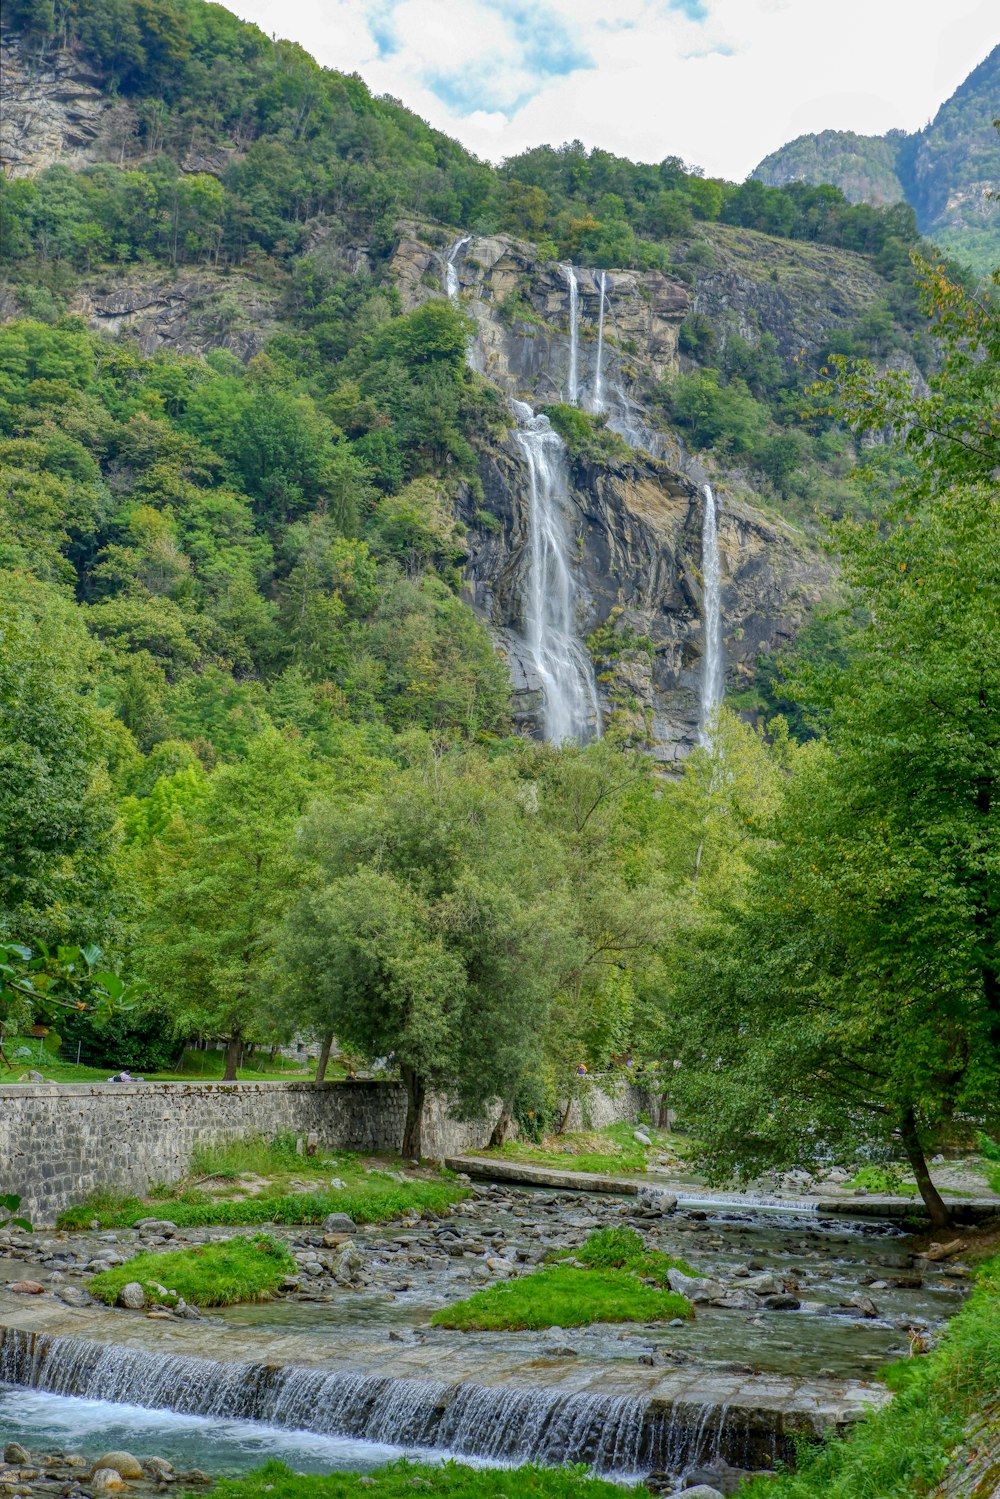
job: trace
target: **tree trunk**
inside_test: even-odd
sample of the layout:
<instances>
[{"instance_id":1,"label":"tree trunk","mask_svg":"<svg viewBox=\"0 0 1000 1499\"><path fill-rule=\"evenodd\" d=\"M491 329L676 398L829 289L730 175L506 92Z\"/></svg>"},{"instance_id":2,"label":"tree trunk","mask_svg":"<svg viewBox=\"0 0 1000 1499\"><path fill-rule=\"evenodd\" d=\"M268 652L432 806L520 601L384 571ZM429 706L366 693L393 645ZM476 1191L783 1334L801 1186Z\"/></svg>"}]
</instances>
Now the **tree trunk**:
<instances>
[{"instance_id":1,"label":"tree trunk","mask_svg":"<svg viewBox=\"0 0 1000 1499\"><path fill-rule=\"evenodd\" d=\"M232 1082L237 1081L237 1070L241 1044L241 1037L239 1031L234 1031L227 1040L223 1081Z\"/></svg>"},{"instance_id":2,"label":"tree trunk","mask_svg":"<svg viewBox=\"0 0 1000 1499\"><path fill-rule=\"evenodd\" d=\"M919 1134L914 1110L911 1105L905 1113L901 1126L901 1135L905 1151L934 1229L946 1229L952 1226L948 1210L930 1176Z\"/></svg>"},{"instance_id":3,"label":"tree trunk","mask_svg":"<svg viewBox=\"0 0 1000 1499\"><path fill-rule=\"evenodd\" d=\"M501 1111L490 1137L489 1148L498 1148L502 1147L511 1131L512 1125L512 1115L511 1108L507 1101L502 1102Z\"/></svg>"},{"instance_id":4,"label":"tree trunk","mask_svg":"<svg viewBox=\"0 0 1000 1499\"><path fill-rule=\"evenodd\" d=\"M407 1092L407 1110L402 1147L402 1156L409 1159L420 1159L421 1149L422 1114L426 1090L423 1081L414 1069L404 1064L400 1069Z\"/></svg>"},{"instance_id":5,"label":"tree trunk","mask_svg":"<svg viewBox=\"0 0 1000 1499\"><path fill-rule=\"evenodd\" d=\"M334 1035L330 1034L324 1037L317 1063L316 1078L316 1083L322 1083L325 1078L325 1074L329 1059Z\"/></svg>"}]
</instances>

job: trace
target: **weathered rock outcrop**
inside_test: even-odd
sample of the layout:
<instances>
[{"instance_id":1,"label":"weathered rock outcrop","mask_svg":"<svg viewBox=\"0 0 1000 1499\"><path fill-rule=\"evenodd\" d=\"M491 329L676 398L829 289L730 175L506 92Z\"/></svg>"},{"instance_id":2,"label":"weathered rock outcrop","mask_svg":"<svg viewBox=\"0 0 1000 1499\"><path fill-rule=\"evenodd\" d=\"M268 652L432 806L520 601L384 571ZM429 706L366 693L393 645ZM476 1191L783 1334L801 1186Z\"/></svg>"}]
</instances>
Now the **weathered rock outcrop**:
<instances>
[{"instance_id":1,"label":"weathered rock outcrop","mask_svg":"<svg viewBox=\"0 0 1000 1499\"><path fill-rule=\"evenodd\" d=\"M112 102L99 88L100 79L78 58L66 51L35 56L15 34L4 31L0 40L0 166L7 177L29 176L58 161L74 165L119 158L135 131L135 113L125 101Z\"/></svg>"},{"instance_id":2,"label":"weathered rock outcrop","mask_svg":"<svg viewBox=\"0 0 1000 1499\"><path fill-rule=\"evenodd\" d=\"M126 273L116 278L94 278L80 282L69 310L85 319L90 327L113 336L125 331L136 340L147 357L164 348L179 353L202 353L215 348L226 348L243 361L260 351L278 325L275 294L270 295L261 285L237 273L214 272L207 269L167 276L162 273Z\"/></svg>"}]
</instances>

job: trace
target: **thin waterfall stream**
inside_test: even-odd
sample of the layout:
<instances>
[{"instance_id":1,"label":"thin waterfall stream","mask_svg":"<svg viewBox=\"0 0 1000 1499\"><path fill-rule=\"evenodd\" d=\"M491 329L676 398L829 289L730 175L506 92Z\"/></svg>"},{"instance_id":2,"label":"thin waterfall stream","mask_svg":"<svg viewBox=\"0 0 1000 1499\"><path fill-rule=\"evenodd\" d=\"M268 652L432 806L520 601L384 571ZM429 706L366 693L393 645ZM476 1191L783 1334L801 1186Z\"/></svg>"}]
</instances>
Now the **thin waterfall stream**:
<instances>
[{"instance_id":1,"label":"thin waterfall stream","mask_svg":"<svg viewBox=\"0 0 1000 1499\"><path fill-rule=\"evenodd\" d=\"M515 438L523 456L528 476L528 530L524 617L524 634L529 657L542 684L545 739L558 745L567 741L582 743L600 736L601 720L593 666L588 651L576 632L576 587L570 563L570 545L565 514L568 504L568 469L565 445L545 416L535 414L525 403L513 402L518 422Z\"/></svg>"},{"instance_id":2,"label":"thin waterfall stream","mask_svg":"<svg viewBox=\"0 0 1000 1499\"><path fill-rule=\"evenodd\" d=\"M604 329L606 298L606 270L600 272L600 294L596 362L592 396L592 407L596 415L604 411L605 404L603 382Z\"/></svg>"},{"instance_id":3,"label":"thin waterfall stream","mask_svg":"<svg viewBox=\"0 0 1000 1499\"><path fill-rule=\"evenodd\" d=\"M724 695L725 672L722 635L721 600L721 569L718 536L716 500L711 486L706 483L703 487L702 568L704 630L704 649L701 680L699 741L703 746L709 744L711 720Z\"/></svg>"},{"instance_id":4,"label":"thin waterfall stream","mask_svg":"<svg viewBox=\"0 0 1000 1499\"><path fill-rule=\"evenodd\" d=\"M579 293L577 277L572 265L567 264L562 266L569 290L569 336L570 342L567 399L570 404L577 406L579 399L578 348L578 307Z\"/></svg>"},{"instance_id":5,"label":"thin waterfall stream","mask_svg":"<svg viewBox=\"0 0 1000 1499\"><path fill-rule=\"evenodd\" d=\"M470 244L472 236L468 235L456 241L450 248L445 261L445 290L450 300L457 301L460 291L460 284L456 264L457 258L466 245Z\"/></svg>"}]
</instances>

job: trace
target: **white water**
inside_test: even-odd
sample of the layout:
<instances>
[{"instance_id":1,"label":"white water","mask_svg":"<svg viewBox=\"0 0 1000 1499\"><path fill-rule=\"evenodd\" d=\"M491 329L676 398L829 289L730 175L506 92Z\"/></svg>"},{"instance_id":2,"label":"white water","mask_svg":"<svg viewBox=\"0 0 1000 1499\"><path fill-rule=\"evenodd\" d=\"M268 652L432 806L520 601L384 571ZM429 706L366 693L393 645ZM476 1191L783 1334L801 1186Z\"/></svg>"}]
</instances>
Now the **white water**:
<instances>
[{"instance_id":1,"label":"white water","mask_svg":"<svg viewBox=\"0 0 1000 1499\"><path fill-rule=\"evenodd\" d=\"M577 405L579 394L578 361L578 285L574 268L568 264L561 267L568 283L570 304L569 315L569 325L570 345L568 386L567 397L570 404Z\"/></svg>"},{"instance_id":2,"label":"white water","mask_svg":"<svg viewBox=\"0 0 1000 1499\"><path fill-rule=\"evenodd\" d=\"M606 271L602 270L600 274L600 296L596 364L592 396L592 404L594 412L600 414L605 408L602 365L603 360L605 308L606 304Z\"/></svg>"},{"instance_id":3,"label":"white water","mask_svg":"<svg viewBox=\"0 0 1000 1499\"><path fill-rule=\"evenodd\" d=\"M528 552L525 610L525 639L529 657L542 684L545 739L559 745L567 740L582 743L600 735L600 714L592 662L576 631L576 589L570 565L570 545L565 516L568 500L568 481L565 445L544 416L535 415L525 403L513 402L518 425L515 435L525 459L529 479Z\"/></svg>"},{"instance_id":4,"label":"white water","mask_svg":"<svg viewBox=\"0 0 1000 1499\"><path fill-rule=\"evenodd\" d=\"M702 668L699 743L707 745L710 739L710 723L714 712L723 699L725 671L723 653L721 607L721 569L718 542L716 501L711 486L706 483L703 490L702 565L704 628L705 641Z\"/></svg>"},{"instance_id":5,"label":"white water","mask_svg":"<svg viewBox=\"0 0 1000 1499\"><path fill-rule=\"evenodd\" d=\"M456 241L447 254L445 266L445 289L448 296L453 301L458 299L460 288L459 280L455 262L462 250L471 240L471 236L466 236Z\"/></svg>"},{"instance_id":6,"label":"white water","mask_svg":"<svg viewBox=\"0 0 1000 1499\"><path fill-rule=\"evenodd\" d=\"M534 1461L551 1465L576 1461L625 1478L658 1467L678 1472L686 1465L718 1456L725 1441L727 1460L742 1459L747 1433L726 1422L726 1407L710 1400L693 1407L684 1401L650 1405L648 1397L464 1383L457 1384L267 1364L235 1364L4 1329L0 1335L0 1380L20 1387L20 1392L0 1391L0 1412L22 1416L22 1436L61 1425L68 1433L102 1427L105 1439L115 1436L116 1413L131 1430L184 1428L191 1448L216 1440L250 1448L257 1460L269 1449L322 1466L369 1466L389 1449L457 1453L500 1464ZM51 1396L69 1397L65 1404L54 1405ZM341 1439L335 1443L314 1441L315 1436ZM768 1456L786 1455L775 1443Z\"/></svg>"}]
</instances>

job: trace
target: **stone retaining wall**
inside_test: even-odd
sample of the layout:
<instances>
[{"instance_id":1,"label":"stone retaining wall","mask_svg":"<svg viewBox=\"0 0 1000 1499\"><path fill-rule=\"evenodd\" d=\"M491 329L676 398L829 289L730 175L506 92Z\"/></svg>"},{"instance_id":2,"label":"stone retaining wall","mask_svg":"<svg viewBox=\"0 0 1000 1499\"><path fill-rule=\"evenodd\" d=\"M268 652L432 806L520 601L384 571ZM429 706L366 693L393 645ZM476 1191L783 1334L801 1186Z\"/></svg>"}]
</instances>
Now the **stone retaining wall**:
<instances>
[{"instance_id":1,"label":"stone retaining wall","mask_svg":"<svg viewBox=\"0 0 1000 1499\"><path fill-rule=\"evenodd\" d=\"M11 1084L0 1086L0 1193L19 1193L24 1211L38 1227L53 1224L58 1213L100 1187L141 1196L155 1183L176 1181L187 1172L194 1147L289 1131L304 1135L315 1131L322 1146L371 1154L400 1151L406 1110L404 1086L392 1081L355 1080L317 1084L310 1082L166 1082L135 1084ZM423 1146L425 1155L441 1158L484 1147L491 1132L496 1112L480 1123L464 1123L451 1118L443 1099L430 1097L424 1107ZM636 1089L623 1085L608 1092L590 1088L588 1114L604 1123L634 1118L644 1106Z\"/></svg>"}]
</instances>

